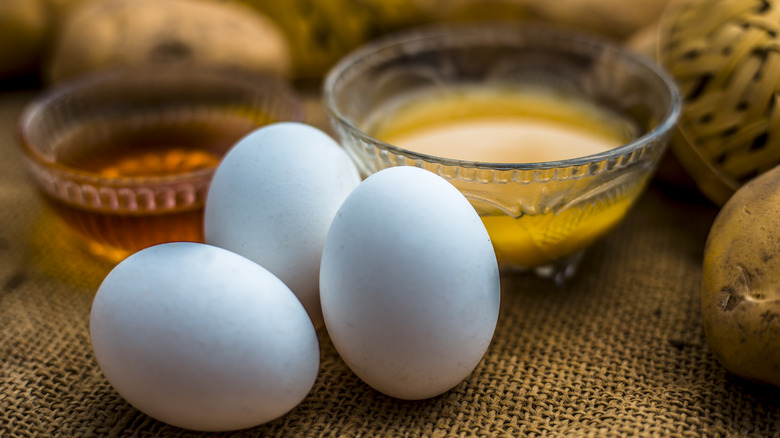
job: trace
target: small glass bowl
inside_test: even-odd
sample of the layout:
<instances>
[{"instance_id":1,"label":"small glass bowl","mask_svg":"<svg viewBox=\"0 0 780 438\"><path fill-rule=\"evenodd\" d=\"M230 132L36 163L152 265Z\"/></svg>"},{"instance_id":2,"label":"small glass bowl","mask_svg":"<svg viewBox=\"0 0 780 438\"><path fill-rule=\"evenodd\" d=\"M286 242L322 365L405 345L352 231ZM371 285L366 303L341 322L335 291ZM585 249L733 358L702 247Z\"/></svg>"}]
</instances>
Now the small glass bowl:
<instances>
[{"instance_id":1,"label":"small glass bowl","mask_svg":"<svg viewBox=\"0 0 780 438\"><path fill-rule=\"evenodd\" d=\"M451 181L470 201L486 223L502 269L531 270L562 282L574 272L586 248L617 225L648 183L666 149L668 137L679 116L682 102L673 80L656 64L599 38L550 26L518 22L433 25L404 31L369 43L342 58L328 73L323 86L324 104L338 137L365 176L391 166L407 165L425 168ZM578 94L630 120L639 131L629 142L605 152L565 160L535 163L465 161L423 154L381 141L371 135L371 123L389 105L407 96L423 95L424 91L464 85L544 86Z\"/></svg>"},{"instance_id":2,"label":"small glass bowl","mask_svg":"<svg viewBox=\"0 0 780 438\"><path fill-rule=\"evenodd\" d=\"M147 246L170 241L203 241L202 211L209 184L222 155L239 139L256 128L279 120L303 121L302 103L290 86L279 78L234 70L200 68L184 70L155 68L102 72L83 77L45 92L26 107L19 120L20 144L28 170L51 210L82 237L90 251L116 261Z\"/></svg>"}]
</instances>

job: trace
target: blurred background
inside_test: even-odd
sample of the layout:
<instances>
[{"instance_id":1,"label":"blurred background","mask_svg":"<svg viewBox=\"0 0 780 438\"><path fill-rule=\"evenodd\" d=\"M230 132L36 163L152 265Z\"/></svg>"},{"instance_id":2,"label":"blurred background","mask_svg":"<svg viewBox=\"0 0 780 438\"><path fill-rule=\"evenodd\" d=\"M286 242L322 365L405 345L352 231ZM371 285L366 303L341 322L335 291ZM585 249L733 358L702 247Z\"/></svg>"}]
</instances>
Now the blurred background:
<instances>
[{"instance_id":1,"label":"blurred background","mask_svg":"<svg viewBox=\"0 0 780 438\"><path fill-rule=\"evenodd\" d=\"M275 72L297 82L318 80L344 54L371 39L401 29L432 22L501 19L545 21L594 32L634 45L644 51L654 28L669 0L640 0L629 2L610 0L564 0L553 2L526 0L339 0L325 2L312 0L292 0L283 2L262 0L5 0L0 5L0 78L34 78L51 85L97 69L146 63L225 63L246 68Z\"/></svg>"}]
</instances>

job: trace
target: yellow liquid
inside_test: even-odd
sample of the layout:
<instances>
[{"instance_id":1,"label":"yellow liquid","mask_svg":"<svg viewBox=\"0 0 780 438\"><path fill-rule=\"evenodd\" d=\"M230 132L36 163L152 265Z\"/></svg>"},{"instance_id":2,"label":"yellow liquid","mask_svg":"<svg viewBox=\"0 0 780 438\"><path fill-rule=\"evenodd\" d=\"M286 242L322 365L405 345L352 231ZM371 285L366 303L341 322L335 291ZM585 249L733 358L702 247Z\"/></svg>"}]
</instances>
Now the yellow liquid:
<instances>
[{"instance_id":1,"label":"yellow liquid","mask_svg":"<svg viewBox=\"0 0 780 438\"><path fill-rule=\"evenodd\" d=\"M624 196L617 199L590 204L584 208L571 208L557 214L551 213L536 215L526 215L516 218L506 215L482 215L482 220L489 234L495 250L497 258L501 264L515 267L530 268L550 264L560 259L575 254L588 246L615 226L624 216L631 204L630 200L633 196Z\"/></svg>"},{"instance_id":2,"label":"yellow liquid","mask_svg":"<svg viewBox=\"0 0 780 438\"><path fill-rule=\"evenodd\" d=\"M377 115L369 130L374 137L402 148L421 153L460 160L499 163L528 163L563 160L605 152L626 143L636 135L636 129L629 121L580 97L540 88L461 87L433 92L396 102ZM605 196L588 203L575 205L561 211L538 214L522 214L515 218L496 208L478 209L493 243L499 261L504 265L528 268L545 265L580 251L619 222L629 208L634 192L640 189L637 184L625 190L618 196Z\"/></svg>"}]
</instances>

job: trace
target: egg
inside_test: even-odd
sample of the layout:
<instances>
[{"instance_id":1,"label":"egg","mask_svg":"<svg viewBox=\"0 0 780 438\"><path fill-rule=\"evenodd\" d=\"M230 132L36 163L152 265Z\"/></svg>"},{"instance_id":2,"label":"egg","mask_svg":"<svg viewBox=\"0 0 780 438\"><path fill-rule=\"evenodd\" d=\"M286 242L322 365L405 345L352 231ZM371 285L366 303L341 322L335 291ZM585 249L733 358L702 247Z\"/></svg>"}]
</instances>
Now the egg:
<instances>
[{"instance_id":1,"label":"egg","mask_svg":"<svg viewBox=\"0 0 780 438\"><path fill-rule=\"evenodd\" d=\"M282 280L299 297L317 328L323 324L319 296L319 272L322 249L329 226L339 206L360 181L356 167L344 150L329 136L315 127L295 122L281 122L259 128L239 141L222 160L213 177L207 197L204 216L205 242L240 254L263 266Z\"/></svg>"},{"instance_id":2,"label":"egg","mask_svg":"<svg viewBox=\"0 0 780 438\"><path fill-rule=\"evenodd\" d=\"M500 279L496 257L487 232L478 215L465 197L452 185L438 175L416 167L392 167L374 174L361 183L348 197L338 211L328 232L321 260L320 290L325 326L338 353L359 378L377 390L394 397L404 399L424 399L446 392L468 377L479 363L490 343L497 323L500 300Z\"/></svg>"},{"instance_id":3,"label":"egg","mask_svg":"<svg viewBox=\"0 0 780 438\"><path fill-rule=\"evenodd\" d=\"M90 317L90 336L95 357L105 377L120 395L139 410L156 419L182 428L206 431L236 430L262 424L283 415L301 402L312 388L319 370L319 345L315 330L301 303L283 282L255 263L241 256L210 245L188 242L177 242L153 246L131 255L115 267L102 282L93 301Z\"/></svg>"}]
</instances>

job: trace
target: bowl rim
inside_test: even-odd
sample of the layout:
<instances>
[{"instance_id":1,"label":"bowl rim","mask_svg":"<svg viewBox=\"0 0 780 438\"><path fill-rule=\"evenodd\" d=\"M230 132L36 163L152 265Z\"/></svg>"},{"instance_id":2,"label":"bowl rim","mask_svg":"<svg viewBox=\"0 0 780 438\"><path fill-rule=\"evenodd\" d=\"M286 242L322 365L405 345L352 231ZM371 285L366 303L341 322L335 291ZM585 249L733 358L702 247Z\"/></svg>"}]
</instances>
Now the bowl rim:
<instances>
[{"instance_id":1,"label":"bowl rim","mask_svg":"<svg viewBox=\"0 0 780 438\"><path fill-rule=\"evenodd\" d=\"M192 170L168 175L155 175L107 177L94 172L78 169L47 158L31 138L34 123L52 106L65 99L72 93L90 89L94 87L128 79L142 81L148 80L158 81L162 78L170 79L179 76L193 77L245 85L279 96L291 105L293 117L284 121L304 121L304 109L301 97L285 79L273 74L236 68L217 66L202 66L186 68L182 66L140 66L113 68L92 72L46 88L25 105L17 120L16 127L17 143L30 167L55 174L60 177L103 186L118 187L148 186L170 184L188 181L198 181L210 178L215 171L217 166Z\"/></svg>"},{"instance_id":2,"label":"bowl rim","mask_svg":"<svg viewBox=\"0 0 780 438\"><path fill-rule=\"evenodd\" d=\"M539 170L574 167L596 163L626 155L662 136L671 133L681 115L682 99L675 81L665 69L648 57L623 47L605 37L589 32L551 24L516 20L491 20L464 23L459 22L422 25L388 34L356 48L343 57L328 71L322 84L323 107L330 118L357 138L398 155L446 166L493 170ZM440 41L454 35L456 39L478 35L491 35L501 39L509 34L520 35L546 36L561 41L566 41L613 53L652 74L665 86L670 96L670 103L665 114L650 130L626 143L612 149L594 154L562 160L525 163L508 163L461 160L425 154L402 148L376 139L354 125L337 107L333 92L340 79L355 65L379 51L416 44L426 41Z\"/></svg>"}]
</instances>

